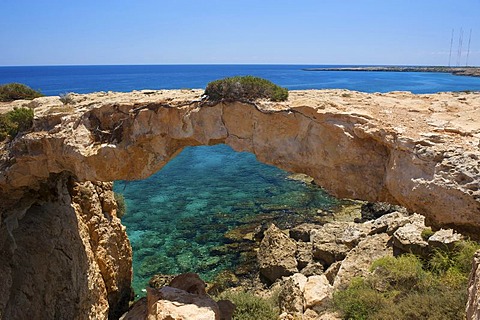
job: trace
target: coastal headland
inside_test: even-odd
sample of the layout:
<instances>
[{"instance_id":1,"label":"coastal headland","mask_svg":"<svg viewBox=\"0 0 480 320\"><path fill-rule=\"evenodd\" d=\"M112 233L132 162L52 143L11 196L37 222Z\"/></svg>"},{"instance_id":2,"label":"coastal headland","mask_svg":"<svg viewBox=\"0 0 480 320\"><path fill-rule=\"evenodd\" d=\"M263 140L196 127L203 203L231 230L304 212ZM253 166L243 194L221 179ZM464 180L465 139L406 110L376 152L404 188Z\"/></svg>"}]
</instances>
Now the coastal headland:
<instances>
[{"instance_id":1,"label":"coastal headland","mask_svg":"<svg viewBox=\"0 0 480 320\"><path fill-rule=\"evenodd\" d=\"M142 179L158 171L186 146L209 145L224 143L239 151L250 151L261 161L292 172L308 174L318 184L337 197L399 204L426 217L427 224L435 228L450 227L467 234L478 234L480 223L480 93L452 92L421 95L404 92L370 94L345 90L317 90L291 91L287 101L224 102L209 104L202 98L203 90L144 90L126 93L104 92L88 94L69 94L69 98L47 97L1 104L0 113L18 107L33 107L35 115L32 129L0 144L0 284L0 311L11 316L40 318L45 316L69 318L104 318L121 314L128 305L131 275L131 250L125 231L116 215L116 207L110 181Z\"/></svg>"},{"instance_id":2,"label":"coastal headland","mask_svg":"<svg viewBox=\"0 0 480 320\"><path fill-rule=\"evenodd\" d=\"M388 72L424 72L445 73L449 73L460 76L465 76L480 77L480 67L459 67L437 66L360 66L356 67L327 68L305 68L301 70L308 71L347 71Z\"/></svg>"}]
</instances>

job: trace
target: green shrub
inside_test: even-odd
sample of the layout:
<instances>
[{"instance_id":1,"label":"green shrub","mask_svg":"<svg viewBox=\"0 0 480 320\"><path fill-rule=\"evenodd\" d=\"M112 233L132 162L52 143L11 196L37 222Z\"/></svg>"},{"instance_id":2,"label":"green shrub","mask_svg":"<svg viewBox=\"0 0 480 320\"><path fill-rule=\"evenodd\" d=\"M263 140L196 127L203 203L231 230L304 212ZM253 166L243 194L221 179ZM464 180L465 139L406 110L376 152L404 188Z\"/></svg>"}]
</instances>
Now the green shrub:
<instances>
[{"instance_id":1,"label":"green shrub","mask_svg":"<svg viewBox=\"0 0 480 320\"><path fill-rule=\"evenodd\" d=\"M236 308L233 315L233 320L266 320L277 319L279 315L278 309L273 302L256 296L250 293L244 292L240 292L226 291L217 296L217 300L223 300L223 299L232 301L235 304Z\"/></svg>"},{"instance_id":2,"label":"green shrub","mask_svg":"<svg viewBox=\"0 0 480 320\"><path fill-rule=\"evenodd\" d=\"M122 194L114 192L114 197L117 204L117 211L116 213L118 218L122 218L125 214L127 210L127 208L124 196Z\"/></svg>"},{"instance_id":3,"label":"green shrub","mask_svg":"<svg viewBox=\"0 0 480 320\"><path fill-rule=\"evenodd\" d=\"M14 108L14 109L4 114L0 114L0 141L5 140L8 136L15 137L18 132L26 131L32 126L34 113L33 114L33 109L27 108Z\"/></svg>"},{"instance_id":4,"label":"green shrub","mask_svg":"<svg viewBox=\"0 0 480 320\"><path fill-rule=\"evenodd\" d=\"M265 79L251 76L237 76L235 77L231 77L210 82L206 88L205 93L209 98L210 101L251 101L262 98L271 100L272 101L285 101L288 97L288 90L277 85Z\"/></svg>"},{"instance_id":5,"label":"green shrub","mask_svg":"<svg viewBox=\"0 0 480 320\"><path fill-rule=\"evenodd\" d=\"M74 102L73 94L71 93L63 93L59 95L60 102L61 101L64 105L73 104L74 104L75 100Z\"/></svg>"},{"instance_id":6,"label":"green shrub","mask_svg":"<svg viewBox=\"0 0 480 320\"><path fill-rule=\"evenodd\" d=\"M472 266L473 257L476 251L480 249L480 244L472 241L463 241L456 245L453 256L455 263L455 267L459 269L463 273L467 275L469 274Z\"/></svg>"},{"instance_id":7,"label":"green shrub","mask_svg":"<svg viewBox=\"0 0 480 320\"><path fill-rule=\"evenodd\" d=\"M387 303L388 305L388 299L380 292L376 290L362 278L353 278L348 289L341 291L337 291L333 296L333 303L336 308L342 311L345 319L356 319L360 320L369 319L380 310L384 308Z\"/></svg>"},{"instance_id":8,"label":"green shrub","mask_svg":"<svg viewBox=\"0 0 480 320\"><path fill-rule=\"evenodd\" d=\"M343 314L346 319L433 319L462 319L465 315L465 307L467 296L467 283L474 253L480 247L477 243L469 241L462 241L453 250L437 249L425 261L411 254L402 255L397 257L385 257L374 262L371 267L372 273L367 277L353 279L348 288L343 291L339 291L334 294L334 307Z\"/></svg>"},{"instance_id":9,"label":"green shrub","mask_svg":"<svg viewBox=\"0 0 480 320\"><path fill-rule=\"evenodd\" d=\"M6 84L0 86L0 101L5 102L17 100L26 99L30 100L44 95L41 92L34 90L27 86L23 84L17 83L10 83Z\"/></svg>"},{"instance_id":10,"label":"green shrub","mask_svg":"<svg viewBox=\"0 0 480 320\"><path fill-rule=\"evenodd\" d=\"M422 268L422 263L419 258L412 254L406 254L396 258L394 257L384 257L377 260L371 265L371 270L375 272L375 276L385 284L391 288L399 289L410 290L423 286L425 281L428 281L428 276Z\"/></svg>"},{"instance_id":11,"label":"green shrub","mask_svg":"<svg viewBox=\"0 0 480 320\"><path fill-rule=\"evenodd\" d=\"M435 232L429 227L425 229L421 232L421 236L423 240L427 241Z\"/></svg>"}]
</instances>

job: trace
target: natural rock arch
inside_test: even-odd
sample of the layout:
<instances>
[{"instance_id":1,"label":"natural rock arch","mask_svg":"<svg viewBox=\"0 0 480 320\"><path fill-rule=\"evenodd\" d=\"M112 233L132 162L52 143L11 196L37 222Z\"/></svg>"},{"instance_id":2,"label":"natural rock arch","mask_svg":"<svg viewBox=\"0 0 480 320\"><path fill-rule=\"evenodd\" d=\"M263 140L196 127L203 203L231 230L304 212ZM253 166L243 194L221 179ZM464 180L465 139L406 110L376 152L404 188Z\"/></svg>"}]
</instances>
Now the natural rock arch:
<instances>
[{"instance_id":1,"label":"natural rock arch","mask_svg":"<svg viewBox=\"0 0 480 320\"><path fill-rule=\"evenodd\" d=\"M431 224L454 226L461 229L480 226L479 157L478 152L462 149L469 144L450 145L449 133L432 135L433 128L427 128L427 138L402 134L394 125L372 117L372 97L382 96L356 93L356 100L351 93L340 95L342 91L306 92L297 92L285 103L263 103L257 104L235 103L208 105L198 103L199 91L136 92L127 94L93 94L76 97L76 113L52 113L52 109L57 108L55 98L42 98L44 108L38 108L35 131L16 140L4 156L1 165L0 186L2 195L26 188L34 189L53 173L68 172L81 181L102 181L142 179L157 171L186 146L226 143L236 150L254 153L258 160L292 172L300 172L312 176L316 182L337 197L397 203L426 216ZM425 97L411 95L406 97L397 94L396 109L401 110L411 107L411 101L426 104ZM478 95L474 95L473 112L478 112ZM333 99L342 95L344 106ZM347 108L349 101L356 101L356 107ZM417 112L406 116L418 118L423 115Z\"/></svg>"},{"instance_id":2,"label":"natural rock arch","mask_svg":"<svg viewBox=\"0 0 480 320\"><path fill-rule=\"evenodd\" d=\"M199 100L202 91L183 90L179 91L147 91L128 93L101 93L86 95L71 95L73 105L65 105L56 97L39 98L32 102L14 102L6 107L29 105L35 107L34 130L0 146L0 284L0 316L39 314L82 319L118 316L127 305L131 276L131 249L124 230L116 217L110 181L120 179L142 179L157 171L186 146L207 145L226 143L238 151L248 151L255 154L258 160L292 172L301 172L312 176L319 185L338 197L397 203L426 216L429 222L437 226L451 226L474 234L480 225L480 176L478 143L480 136L480 94L444 94L417 96L408 93L366 94L337 90L291 92L288 103L234 103L210 105ZM43 274L34 277L36 266L44 264ZM58 260L63 269L58 271Z\"/></svg>"}]
</instances>

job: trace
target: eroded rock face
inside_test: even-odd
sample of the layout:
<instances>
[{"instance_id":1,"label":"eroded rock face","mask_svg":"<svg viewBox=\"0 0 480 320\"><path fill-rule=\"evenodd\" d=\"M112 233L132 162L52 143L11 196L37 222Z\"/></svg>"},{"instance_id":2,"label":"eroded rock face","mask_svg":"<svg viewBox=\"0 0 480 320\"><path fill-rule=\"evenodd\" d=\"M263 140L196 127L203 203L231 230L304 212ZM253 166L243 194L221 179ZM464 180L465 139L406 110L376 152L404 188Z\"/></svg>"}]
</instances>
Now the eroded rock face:
<instances>
[{"instance_id":1,"label":"eroded rock face","mask_svg":"<svg viewBox=\"0 0 480 320\"><path fill-rule=\"evenodd\" d=\"M287 102L259 102L255 105L240 103L209 105L198 103L202 90L183 90L122 93L99 93L87 95L72 95L73 103L68 110L55 96L35 99L36 112L35 131L18 138L11 144L2 146L0 165L0 198L5 199L2 218L17 204L25 189L36 189L52 173L69 172L81 181L111 181L119 179L142 179L157 171L186 146L226 143L239 151L253 152L260 161L294 172L301 172L313 177L317 183L338 197L390 202L400 204L427 217L427 222L440 226L452 226L467 231L480 226L480 195L479 184L480 94L443 93L428 95L415 95L402 92L382 94L368 94L338 90L308 91L292 91ZM4 107L31 105L31 102L18 101Z\"/></svg>"},{"instance_id":2,"label":"eroded rock face","mask_svg":"<svg viewBox=\"0 0 480 320\"><path fill-rule=\"evenodd\" d=\"M260 270L260 274L272 282L283 276L288 276L297 272L297 262L295 258L295 255L297 247L295 242L272 223L269 228L265 231L265 235L260 245L258 253L258 261Z\"/></svg>"},{"instance_id":3,"label":"eroded rock face","mask_svg":"<svg viewBox=\"0 0 480 320\"><path fill-rule=\"evenodd\" d=\"M480 319L480 251L477 251L475 254L472 266L472 272L471 270L468 286L468 299L466 309L467 320L476 320Z\"/></svg>"},{"instance_id":4,"label":"eroded rock face","mask_svg":"<svg viewBox=\"0 0 480 320\"><path fill-rule=\"evenodd\" d=\"M0 236L0 314L2 319L104 319L117 317L127 308L131 293L131 248L124 229L115 215L116 206L110 184L99 183L95 185L91 183L78 184L63 176L58 176L44 184L41 193L32 196L33 205L25 212L23 217L18 217L18 227L10 231L12 235L6 230L9 225L2 225ZM88 193L88 204L82 199Z\"/></svg>"}]
</instances>

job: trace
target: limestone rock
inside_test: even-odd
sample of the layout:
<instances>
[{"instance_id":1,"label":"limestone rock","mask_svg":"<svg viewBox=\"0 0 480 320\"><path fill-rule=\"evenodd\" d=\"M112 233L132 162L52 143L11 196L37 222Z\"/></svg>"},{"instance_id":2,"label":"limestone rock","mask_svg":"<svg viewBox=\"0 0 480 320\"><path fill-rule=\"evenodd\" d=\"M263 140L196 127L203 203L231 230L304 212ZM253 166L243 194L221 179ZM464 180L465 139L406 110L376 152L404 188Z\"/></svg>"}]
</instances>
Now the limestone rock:
<instances>
[{"instance_id":1,"label":"limestone rock","mask_svg":"<svg viewBox=\"0 0 480 320\"><path fill-rule=\"evenodd\" d=\"M285 279L282 284L279 295L279 301L280 311L290 314L295 314L299 315L303 314L304 310L304 303L303 294L305 286L307 279L304 275L299 273L295 273L295 274Z\"/></svg>"},{"instance_id":2,"label":"limestone rock","mask_svg":"<svg viewBox=\"0 0 480 320\"><path fill-rule=\"evenodd\" d=\"M480 319L480 251L477 251L474 256L472 267L468 283L468 299L466 309L466 315L467 320L476 320Z\"/></svg>"},{"instance_id":3,"label":"limestone rock","mask_svg":"<svg viewBox=\"0 0 480 320\"><path fill-rule=\"evenodd\" d=\"M370 226L371 230L369 233L369 235L380 233L386 233L392 235L399 228L411 222L412 219L406 214L398 211L395 211L384 215L379 218L368 222L364 224Z\"/></svg>"},{"instance_id":4,"label":"limestone rock","mask_svg":"<svg viewBox=\"0 0 480 320\"><path fill-rule=\"evenodd\" d=\"M205 295L198 295L189 293L183 290L166 286L160 289L147 288L147 320L220 320L220 311L216 301Z\"/></svg>"},{"instance_id":5,"label":"limestone rock","mask_svg":"<svg viewBox=\"0 0 480 320\"><path fill-rule=\"evenodd\" d=\"M110 204L113 198L111 183L98 183L76 184L63 175L52 177L43 187L43 193L30 195L33 205L25 211L23 218L18 220L18 227L11 230L12 238L8 234L5 224L0 227L0 313L3 319L107 319L109 315L117 318L127 309L131 294L131 248L124 228L115 214L115 206ZM88 206L79 195L88 193ZM83 188L83 192L79 193L78 188ZM13 242L16 248L11 250Z\"/></svg>"},{"instance_id":6,"label":"limestone rock","mask_svg":"<svg viewBox=\"0 0 480 320\"><path fill-rule=\"evenodd\" d=\"M302 270L304 268L309 264L313 262L312 249L312 244L309 242L301 242L301 241L296 243L297 245L296 258L298 266L298 270Z\"/></svg>"},{"instance_id":7,"label":"limestone rock","mask_svg":"<svg viewBox=\"0 0 480 320\"><path fill-rule=\"evenodd\" d=\"M319 276L310 276L307 281L305 285L304 292L304 309L319 307L323 305L330 299L333 292L333 287L328 280L324 274Z\"/></svg>"},{"instance_id":8,"label":"limestone rock","mask_svg":"<svg viewBox=\"0 0 480 320\"><path fill-rule=\"evenodd\" d=\"M145 297L140 299L136 302L134 304L129 310L128 312L121 316L119 320L146 320L148 315L147 314L147 298Z\"/></svg>"},{"instance_id":9,"label":"limestone rock","mask_svg":"<svg viewBox=\"0 0 480 320\"><path fill-rule=\"evenodd\" d=\"M273 282L280 277L292 275L298 271L297 266L297 262L295 258L296 246L295 242L273 224L267 229L267 230L263 239L260 244L258 255L258 260L260 269L260 273L270 281Z\"/></svg>"},{"instance_id":10,"label":"limestone rock","mask_svg":"<svg viewBox=\"0 0 480 320\"><path fill-rule=\"evenodd\" d=\"M422 238L422 233L426 228L424 221L424 217L418 215L414 215L412 222L405 225L396 230L393 235L393 244L395 249L407 253L411 253L419 255L424 256L428 254L428 243Z\"/></svg>"},{"instance_id":11,"label":"limestone rock","mask_svg":"<svg viewBox=\"0 0 480 320\"><path fill-rule=\"evenodd\" d=\"M323 265L319 262L314 262L312 261L305 267L301 270L301 273L306 276L319 275L320 275L323 273L324 269Z\"/></svg>"},{"instance_id":12,"label":"limestone rock","mask_svg":"<svg viewBox=\"0 0 480 320\"><path fill-rule=\"evenodd\" d=\"M332 286L339 271L342 264L342 262L340 261L338 261L329 266L328 268L324 273L327 278Z\"/></svg>"},{"instance_id":13,"label":"limestone rock","mask_svg":"<svg viewBox=\"0 0 480 320\"><path fill-rule=\"evenodd\" d=\"M378 235L369 236L361 241L356 248L350 251L342 262L334 281L334 287L337 289L341 289L345 288L353 277L360 276L364 276L368 274L371 264L376 260L382 257L389 256L393 256L393 251L389 242L391 238L388 234L376 234Z\"/></svg>"},{"instance_id":14,"label":"limestone rock","mask_svg":"<svg viewBox=\"0 0 480 320\"><path fill-rule=\"evenodd\" d=\"M171 287L183 290L189 293L199 295L206 295L206 283L200 278L198 274L192 273L185 273L179 275L172 279L169 285Z\"/></svg>"},{"instance_id":15,"label":"limestone rock","mask_svg":"<svg viewBox=\"0 0 480 320\"><path fill-rule=\"evenodd\" d=\"M311 231L311 241L313 245L313 255L315 259L320 260L323 264L328 266L337 261L343 260L349 250L356 246L359 241L367 235L370 230L368 226L351 222L332 222L326 224L319 228Z\"/></svg>"},{"instance_id":16,"label":"limestone rock","mask_svg":"<svg viewBox=\"0 0 480 320\"><path fill-rule=\"evenodd\" d=\"M303 223L289 230L289 234L291 238L298 241L309 242L310 240L310 234L311 230L316 229L320 226L318 225L307 223Z\"/></svg>"},{"instance_id":17,"label":"limestone rock","mask_svg":"<svg viewBox=\"0 0 480 320\"><path fill-rule=\"evenodd\" d=\"M460 234L451 229L441 229L437 231L432 235L428 239L428 245L432 248L439 248L448 249L452 250L455 246L457 244L465 238Z\"/></svg>"}]
</instances>

